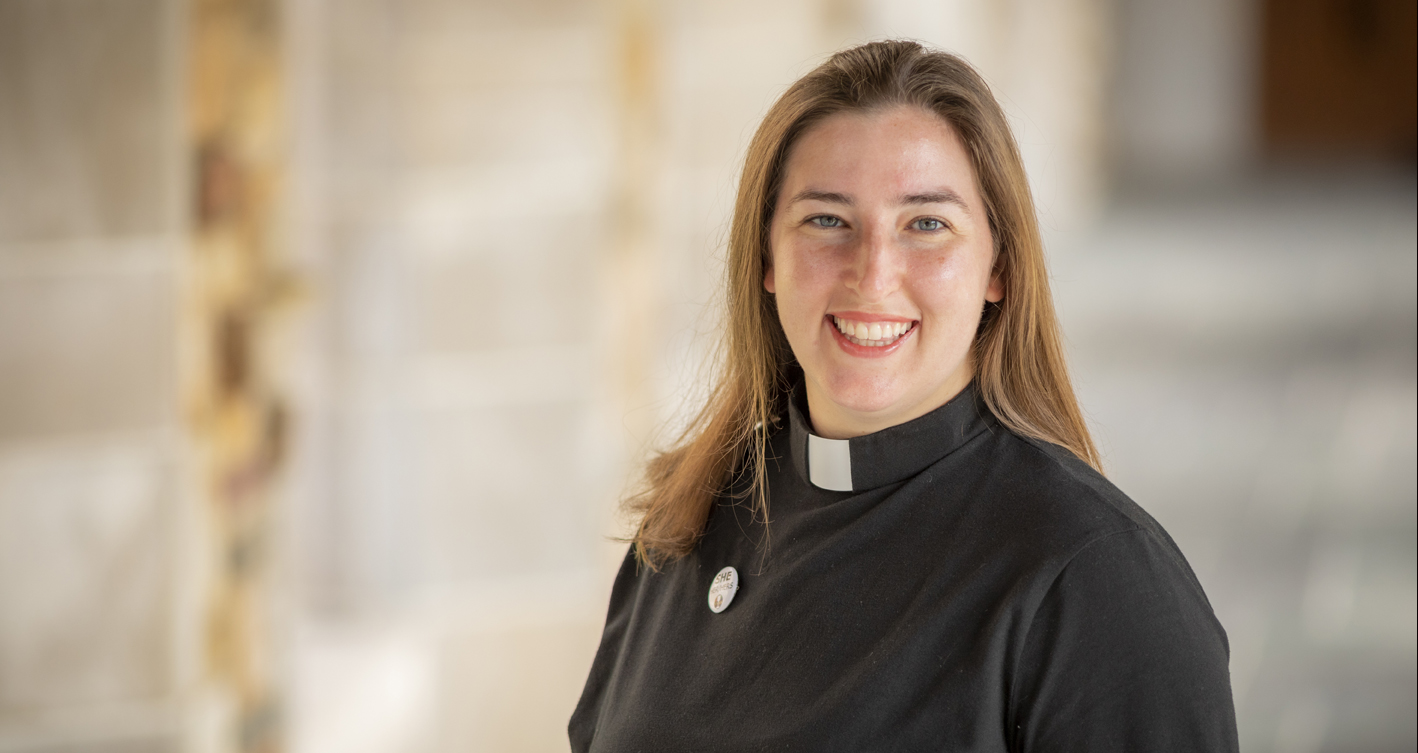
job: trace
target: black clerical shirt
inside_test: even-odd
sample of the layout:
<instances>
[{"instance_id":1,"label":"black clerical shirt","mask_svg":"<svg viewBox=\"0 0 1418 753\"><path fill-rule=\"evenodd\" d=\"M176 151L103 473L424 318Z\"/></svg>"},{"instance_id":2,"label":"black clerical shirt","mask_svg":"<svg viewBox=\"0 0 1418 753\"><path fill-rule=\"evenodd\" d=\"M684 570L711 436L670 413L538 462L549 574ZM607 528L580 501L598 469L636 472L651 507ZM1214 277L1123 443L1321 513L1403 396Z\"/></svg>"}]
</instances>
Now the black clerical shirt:
<instances>
[{"instance_id":1,"label":"black clerical shirt","mask_svg":"<svg viewBox=\"0 0 1418 753\"><path fill-rule=\"evenodd\" d=\"M1236 751L1226 637L1194 575L1173 541L1152 518L1090 467L1056 446L1016 435L998 423L969 388L946 405L918 419L850 441L851 491L829 491L813 485L801 388L782 427L770 437L768 476L771 522L766 530L744 501L725 494L712 512L702 539L692 554L653 573L628 554L614 586L602 641L568 730L574 752L701 751ZM727 565L737 569L741 586L722 613L711 612L707 599L712 580Z\"/></svg>"}]
</instances>

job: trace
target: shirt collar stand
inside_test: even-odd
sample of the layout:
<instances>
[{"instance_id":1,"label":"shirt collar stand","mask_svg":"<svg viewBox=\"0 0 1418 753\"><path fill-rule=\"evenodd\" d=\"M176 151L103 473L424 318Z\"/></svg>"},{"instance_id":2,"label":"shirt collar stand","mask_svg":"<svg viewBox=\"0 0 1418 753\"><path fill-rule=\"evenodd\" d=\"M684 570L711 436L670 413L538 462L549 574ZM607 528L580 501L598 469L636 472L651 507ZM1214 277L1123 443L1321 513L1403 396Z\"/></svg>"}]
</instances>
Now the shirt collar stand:
<instances>
[{"instance_id":1,"label":"shirt collar stand","mask_svg":"<svg viewBox=\"0 0 1418 753\"><path fill-rule=\"evenodd\" d=\"M792 391L789 402L792 461L800 477L815 486L832 491L864 491L904 481L916 475L963 444L993 423L989 411L978 399L973 382L944 405L916 419L870 434L845 440L831 440L812 434L804 386L800 381Z\"/></svg>"}]
</instances>

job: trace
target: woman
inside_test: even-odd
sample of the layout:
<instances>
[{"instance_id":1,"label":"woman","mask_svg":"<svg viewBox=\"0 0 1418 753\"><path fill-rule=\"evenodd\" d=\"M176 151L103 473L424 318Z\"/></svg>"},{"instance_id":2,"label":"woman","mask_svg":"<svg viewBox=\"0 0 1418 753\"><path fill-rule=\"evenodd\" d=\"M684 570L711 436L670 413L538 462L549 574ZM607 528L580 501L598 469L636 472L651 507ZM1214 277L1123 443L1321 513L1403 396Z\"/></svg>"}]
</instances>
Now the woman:
<instances>
[{"instance_id":1,"label":"woman","mask_svg":"<svg viewBox=\"0 0 1418 753\"><path fill-rule=\"evenodd\" d=\"M1237 748L1224 633L1183 556L1159 525L1105 479L1067 378L1027 179L1003 114L978 74L956 57L906 42L877 42L842 52L792 86L771 109L749 147L731 231L725 366L707 404L676 447L649 464L646 490L629 502L641 521L614 588L602 642L569 729L576 751L938 750L955 751L1229 751Z\"/></svg>"}]
</instances>

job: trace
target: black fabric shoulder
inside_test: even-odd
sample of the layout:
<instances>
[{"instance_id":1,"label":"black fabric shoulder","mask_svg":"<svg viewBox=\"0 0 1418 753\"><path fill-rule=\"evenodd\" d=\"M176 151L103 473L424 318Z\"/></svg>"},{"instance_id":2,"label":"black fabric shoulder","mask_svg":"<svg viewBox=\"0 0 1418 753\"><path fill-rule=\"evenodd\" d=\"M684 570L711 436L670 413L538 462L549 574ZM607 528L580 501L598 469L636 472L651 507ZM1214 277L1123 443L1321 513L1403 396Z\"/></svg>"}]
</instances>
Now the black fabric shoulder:
<instances>
[{"instance_id":1,"label":"black fabric shoulder","mask_svg":"<svg viewBox=\"0 0 1418 753\"><path fill-rule=\"evenodd\" d=\"M626 637L627 626L631 611L627 606L636 594L635 585L640 566L633 544L628 549L614 583L602 637L597 653L597 658L590 671L581 697L568 724L568 733L572 749L580 752L588 749L599 721L598 717L602 707L597 703L604 694L611 675L617 665Z\"/></svg>"},{"instance_id":2,"label":"black fabric shoulder","mask_svg":"<svg viewBox=\"0 0 1418 753\"><path fill-rule=\"evenodd\" d=\"M1107 510L1119 517L1108 525L1100 525L1083 543L1083 547L1105 535L1134 528L1144 530L1160 544L1201 600L1210 610L1210 604L1199 581L1174 540L1152 516L1095 469L1064 448L1042 440L1020 436L1011 432L1011 436L1043 458L1041 468L1035 469L1051 490L1066 497L1077 513L1086 517L1107 519L1108 515L1098 515L1098 510Z\"/></svg>"},{"instance_id":3,"label":"black fabric shoulder","mask_svg":"<svg viewBox=\"0 0 1418 753\"><path fill-rule=\"evenodd\" d=\"M1040 439L1018 435L1011 432L1011 436L1039 456L1052 484L1064 486L1071 497L1084 504L1103 503L1140 527L1161 530L1155 520L1099 472L1064 448Z\"/></svg>"},{"instance_id":4,"label":"black fabric shoulder","mask_svg":"<svg viewBox=\"0 0 1418 753\"><path fill-rule=\"evenodd\" d=\"M1010 691L1012 749L1022 751L1158 751L1237 751L1238 745L1230 687L1225 633L1173 544L1140 527L1101 536L1079 551L1059 574L1038 607L1027 632Z\"/></svg>"}]
</instances>

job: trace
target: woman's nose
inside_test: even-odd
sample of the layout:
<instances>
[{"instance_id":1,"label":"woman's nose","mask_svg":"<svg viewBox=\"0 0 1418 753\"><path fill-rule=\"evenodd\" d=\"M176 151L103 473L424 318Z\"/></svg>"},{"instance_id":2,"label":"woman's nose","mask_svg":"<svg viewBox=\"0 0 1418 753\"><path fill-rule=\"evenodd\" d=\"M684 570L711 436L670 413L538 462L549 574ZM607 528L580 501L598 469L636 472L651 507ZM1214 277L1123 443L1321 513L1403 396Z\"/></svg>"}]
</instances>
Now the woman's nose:
<instances>
[{"instance_id":1,"label":"woman's nose","mask_svg":"<svg viewBox=\"0 0 1418 753\"><path fill-rule=\"evenodd\" d=\"M863 235L856 250L849 286L865 301L879 301L888 297L900 287L902 274L900 253L892 233L877 229Z\"/></svg>"}]
</instances>

